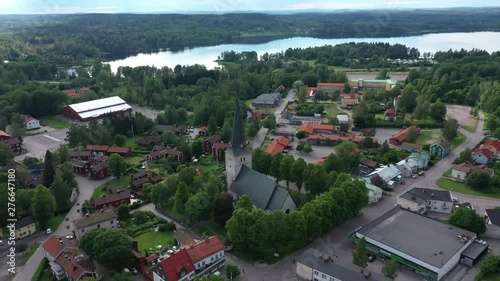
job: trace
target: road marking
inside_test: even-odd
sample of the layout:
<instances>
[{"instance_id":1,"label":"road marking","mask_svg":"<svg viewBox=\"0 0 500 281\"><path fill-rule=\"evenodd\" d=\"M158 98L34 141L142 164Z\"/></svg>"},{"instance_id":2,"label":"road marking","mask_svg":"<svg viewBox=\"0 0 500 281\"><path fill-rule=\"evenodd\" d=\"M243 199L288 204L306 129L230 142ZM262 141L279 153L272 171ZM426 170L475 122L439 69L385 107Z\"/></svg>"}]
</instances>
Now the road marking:
<instances>
[{"instance_id":1,"label":"road marking","mask_svg":"<svg viewBox=\"0 0 500 281\"><path fill-rule=\"evenodd\" d=\"M61 140L55 138L47 135L43 135L43 136L58 142L61 142Z\"/></svg>"}]
</instances>

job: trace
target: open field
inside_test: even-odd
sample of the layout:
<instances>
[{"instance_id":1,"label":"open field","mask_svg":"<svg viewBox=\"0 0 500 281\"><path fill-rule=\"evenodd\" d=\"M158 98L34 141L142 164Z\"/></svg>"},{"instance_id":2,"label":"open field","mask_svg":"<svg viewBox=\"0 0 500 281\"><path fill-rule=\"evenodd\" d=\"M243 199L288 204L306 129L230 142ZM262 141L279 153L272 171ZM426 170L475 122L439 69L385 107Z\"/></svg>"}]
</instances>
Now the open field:
<instances>
[{"instance_id":1,"label":"open field","mask_svg":"<svg viewBox=\"0 0 500 281\"><path fill-rule=\"evenodd\" d=\"M468 187L463 183L459 182L449 179L444 178L440 178L437 182L437 185L441 188L451 191L457 191L455 192L476 196L485 197L496 198L500 198L500 191L498 188L493 190L492 192L483 192L472 189Z\"/></svg>"},{"instance_id":2,"label":"open field","mask_svg":"<svg viewBox=\"0 0 500 281\"><path fill-rule=\"evenodd\" d=\"M378 74L379 71L346 71L347 76L349 80L356 79L363 79L367 80L371 79L375 79ZM405 81L408 76L409 72L387 72L391 79L392 79L400 81Z\"/></svg>"},{"instance_id":3,"label":"open field","mask_svg":"<svg viewBox=\"0 0 500 281\"><path fill-rule=\"evenodd\" d=\"M67 214L59 214L61 215L54 216L48 223L48 228L51 228L53 231L58 228L61 223L63 222L66 215ZM44 231L46 230L38 229L40 231Z\"/></svg>"},{"instance_id":4,"label":"open field","mask_svg":"<svg viewBox=\"0 0 500 281\"><path fill-rule=\"evenodd\" d=\"M424 145L427 144L431 144L437 142L441 139L442 135L441 131L440 129L437 129L433 130L421 130L421 131L417 138L415 142L418 144Z\"/></svg>"},{"instance_id":5,"label":"open field","mask_svg":"<svg viewBox=\"0 0 500 281\"><path fill-rule=\"evenodd\" d=\"M467 130L471 132L476 132L475 131L475 128L477 125L477 121L472 118L469 113L470 108L463 106L452 105L448 105L446 106L447 110L447 116L448 116L457 120L459 124ZM470 130L474 127L473 131Z\"/></svg>"},{"instance_id":6,"label":"open field","mask_svg":"<svg viewBox=\"0 0 500 281\"><path fill-rule=\"evenodd\" d=\"M42 119L41 117L39 121L43 123L45 125L51 127L55 129L63 129L71 127L72 124L64 121L62 120L60 115L56 115L58 116L44 117Z\"/></svg>"},{"instance_id":7,"label":"open field","mask_svg":"<svg viewBox=\"0 0 500 281\"><path fill-rule=\"evenodd\" d=\"M144 253L146 249L157 249L156 246L161 245L163 249L173 245L173 241L174 239L172 233L168 232L163 232L151 230L151 231L142 234L134 237L138 242L139 252Z\"/></svg>"},{"instance_id":8,"label":"open field","mask_svg":"<svg viewBox=\"0 0 500 281\"><path fill-rule=\"evenodd\" d=\"M108 182L103 185L96 188L92 196L92 198L96 198L106 194L107 193L109 189L111 189L119 187L127 188L130 184L130 176L125 175L118 178L115 178Z\"/></svg>"}]
</instances>

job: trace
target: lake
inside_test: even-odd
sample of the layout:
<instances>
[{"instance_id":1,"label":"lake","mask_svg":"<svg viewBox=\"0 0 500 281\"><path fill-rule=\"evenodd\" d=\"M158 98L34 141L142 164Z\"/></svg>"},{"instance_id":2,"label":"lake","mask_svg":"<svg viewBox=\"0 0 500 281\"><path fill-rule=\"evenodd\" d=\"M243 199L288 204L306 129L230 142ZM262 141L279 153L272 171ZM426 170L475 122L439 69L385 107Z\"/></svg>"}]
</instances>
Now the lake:
<instances>
[{"instance_id":1,"label":"lake","mask_svg":"<svg viewBox=\"0 0 500 281\"><path fill-rule=\"evenodd\" d=\"M275 53L283 51L289 48L303 48L338 44L352 42L384 42L392 44L400 43L410 47L418 48L421 53L426 52L434 53L438 51L446 51L450 49L459 50L463 48L469 50L475 48L482 49L491 52L500 50L500 32L474 32L472 33L443 33L404 37L380 38L354 38L332 39L323 39L303 37L296 37L271 41L266 43L258 44L224 44L215 46L190 48L182 51L163 51L158 53L146 54L141 54L123 59L109 62L111 66L112 71L115 72L119 66L127 66L134 67L147 65L159 67L167 66L173 68L178 64L183 65L203 64L208 68L213 68L219 65L215 61L222 52L229 51L241 52L246 51L256 51L259 56L265 53Z\"/></svg>"}]
</instances>

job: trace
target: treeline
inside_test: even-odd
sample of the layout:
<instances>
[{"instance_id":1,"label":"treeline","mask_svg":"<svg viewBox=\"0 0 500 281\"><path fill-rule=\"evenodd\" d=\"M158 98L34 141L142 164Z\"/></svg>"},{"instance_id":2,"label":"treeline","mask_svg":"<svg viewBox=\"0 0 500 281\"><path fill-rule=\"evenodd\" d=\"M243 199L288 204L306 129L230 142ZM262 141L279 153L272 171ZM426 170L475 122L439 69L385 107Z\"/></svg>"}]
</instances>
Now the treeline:
<instances>
[{"instance_id":1,"label":"treeline","mask_svg":"<svg viewBox=\"0 0 500 281\"><path fill-rule=\"evenodd\" d=\"M14 39L40 48L40 52L46 51L45 55L57 63L73 64L87 60L99 58L108 60L122 58L140 53L158 52L163 49L181 49L188 47L257 41L262 42L295 36L305 36L325 38L363 38L408 36L428 33L447 32L499 31L500 21L497 16L498 8L483 9L417 10L403 13L390 11L365 11L334 13L308 13L288 15L273 15L252 13L236 14L210 15L157 14L153 15L129 14L102 14L54 15L50 17L32 16L30 20L41 24L34 25L21 16L17 17L21 23L9 26L9 31L15 34ZM20 48L8 48L8 52L0 54L0 59L15 59L15 55L19 53ZM13 22L16 16L1 16Z\"/></svg>"},{"instance_id":2,"label":"treeline","mask_svg":"<svg viewBox=\"0 0 500 281\"><path fill-rule=\"evenodd\" d=\"M337 226L348 220L368 204L367 190L364 182L359 180L352 180L348 174L340 174L328 190L313 200L303 205L300 210L293 211L288 214L282 211L275 211L267 214L261 209L254 208L253 204L248 196L244 195L238 202L232 217L228 220L226 225L228 237L235 249L259 255L271 255L274 251L281 252L291 252L302 247L312 240L325 234Z\"/></svg>"}]
</instances>

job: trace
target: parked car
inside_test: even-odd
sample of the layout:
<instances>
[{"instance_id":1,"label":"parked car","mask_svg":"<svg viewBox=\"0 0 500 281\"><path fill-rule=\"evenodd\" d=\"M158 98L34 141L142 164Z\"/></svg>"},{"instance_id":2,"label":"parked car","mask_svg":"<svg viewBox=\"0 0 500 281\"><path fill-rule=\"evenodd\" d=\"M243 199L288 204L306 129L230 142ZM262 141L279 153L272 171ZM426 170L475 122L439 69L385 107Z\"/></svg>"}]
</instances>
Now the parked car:
<instances>
[{"instance_id":1,"label":"parked car","mask_svg":"<svg viewBox=\"0 0 500 281\"><path fill-rule=\"evenodd\" d=\"M452 197L452 201L454 202L458 202L458 201L457 197Z\"/></svg>"},{"instance_id":2,"label":"parked car","mask_svg":"<svg viewBox=\"0 0 500 281\"><path fill-rule=\"evenodd\" d=\"M414 179L417 178L417 174L412 174L411 177L412 178Z\"/></svg>"},{"instance_id":3,"label":"parked car","mask_svg":"<svg viewBox=\"0 0 500 281\"><path fill-rule=\"evenodd\" d=\"M420 176L422 176L426 173L423 171L419 171L418 174Z\"/></svg>"},{"instance_id":4,"label":"parked car","mask_svg":"<svg viewBox=\"0 0 500 281\"><path fill-rule=\"evenodd\" d=\"M4 243L1 239L0 242L0 246L4 245Z\"/></svg>"},{"instance_id":5,"label":"parked car","mask_svg":"<svg viewBox=\"0 0 500 281\"><path fill-rule=\"evenodd\" d=\"M376 256L371 254L368 254L368 262L371 262L375 260L376 258Z\"/></svg>"},{"instance_id":6,"label":"parked car","mask_svg":"<svg viewBox=\"0 0 500 281\"><path fill-rule=\"evenodd\" d=\"M132 268L132 273L133 275L137 275L138 273L137 269L136 268Z\"/></svg>"},{"instance_id":7,"label":"parked car","mask_svg":"<svg viewBox=\"0 0 500 281\"><path fill-rule=\"evenodd\" d=\"M50 228L49 228L46 230L46 234L51 234L52 233L52 229Z\"/></svg>"},{"instance_id":8,"label":"parked car","mask_svg":"<svg viewBox=\"0 0 500 281\"><path fill-rule=\"evenodd\" d=\"M66 240L67 239L71 240L74 239L74 236L66 236Z\"/></svg>"}]
</instances>

